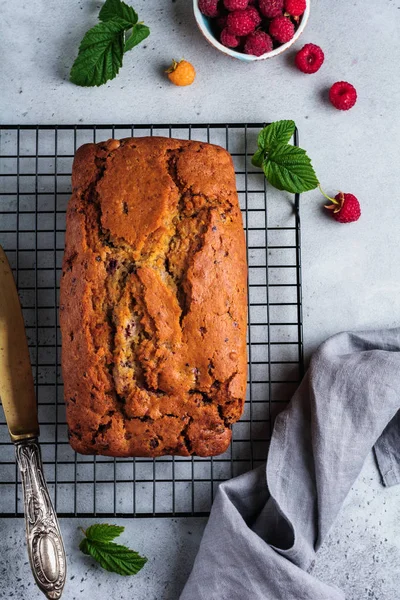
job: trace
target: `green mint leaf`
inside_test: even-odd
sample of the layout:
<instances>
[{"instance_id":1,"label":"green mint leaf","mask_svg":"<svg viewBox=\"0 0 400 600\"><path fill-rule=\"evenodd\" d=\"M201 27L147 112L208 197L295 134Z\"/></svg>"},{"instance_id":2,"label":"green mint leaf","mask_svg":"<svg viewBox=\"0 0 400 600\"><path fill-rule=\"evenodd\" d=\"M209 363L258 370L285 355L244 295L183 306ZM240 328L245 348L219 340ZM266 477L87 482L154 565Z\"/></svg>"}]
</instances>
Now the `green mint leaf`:
<instances>
[{"instance_id":1,"label":"green mint leaf","mask_svg":"<svg viewBox=\"0 0 400 600\"><path fill-rule=\"evenodd\" d=\"M278 144L272 148L263 164L264 173L270 184L280 190L285 190L292 193L299 193L311 190L317 188L319 183L309 157L303 149L285 144Z\"/></svg>"},{"instance_id":2,"label":"green mint leaf","mask_svg":"<svg viewBox=\"0 0 400 600\"><path fill-rule=\"evenodd\" d=\"M117 544L113 542L104 542L94 541L84 538L80 544L80 550L85 554L89 555L97 561L105 570L119 574L123 576L129 576L137 574L147 562L147 558L141 556L136 552L122 545Z\"/></svg>"},{"instance_id":3,"label":"green mint leaf","mask_svg":"<svg viewBox=\"0 0 400 600\"><path fill-rule=\"evenodd\" d=\"M106 1L100 11L99 16L100 21L108 21L115 17L119 17L130 23L131 26L135 25L138 20L138 16L134 9L130 6L120 0L106 0Z\"/></svg>"},{"instance_id":4,"label":"green mint leaf","mask_svg":"<svg viewBox=\"0 0 400 600\"><path fill-rule=\"evenodd\" d=\"M293 120L282 120L270 124L263 129L261 131L258 137L258 144L259 148L269 152L275 144L285 144L289 142L295 131L295 124Z\"/></svg>"},{"instance_id":5,"label":"green mint leaf","mask_svg":"<svg viewBox=\"0 0 400 600\"><path fill-rule=\"evenodd\" d=\"M74 83L81 86L99 86L116 77L122 64L124 48L124 31L131 25L118 17L115 17L109 21L100 23L88 31L85 35L80 45L78 55L72 67L70 75L70 80Z\"/></svg>"},{"instance_id":6,"label":"green mint leaf","mask_svg":"<svg viewBox=\"0 0 400 600\"><path fill-rule=\"evenodd\" d=\"M140 43L150 35L150 30L145 24L139 23L132 28L132 32L126 41L124 48L124 53L132 49L132 48Z\"/></svg>"},{"instance_id":7,"label":"green mint leaf","mask_svg":"<svg viewBox=\"0 0 400 600\"><path fill-rule=\"evenodd\" d=\"M262 149L258 149L254 155L253 156L251 161L253 165L260 168L262 167L265 155L265 151Z\"/></svg>"},{"instance_id":8,"label":"green mint leaf","mask_svg":"<svg viewBox=\"0 0 400 600\"><path fill-rule=\"evenodd\" d=\"M109 542L113 541L117 537L123 533L125 528L121 526L112 525L106 524L94 524L86 529L85 534L90 541Z\"/></svg>"}]
</instances>

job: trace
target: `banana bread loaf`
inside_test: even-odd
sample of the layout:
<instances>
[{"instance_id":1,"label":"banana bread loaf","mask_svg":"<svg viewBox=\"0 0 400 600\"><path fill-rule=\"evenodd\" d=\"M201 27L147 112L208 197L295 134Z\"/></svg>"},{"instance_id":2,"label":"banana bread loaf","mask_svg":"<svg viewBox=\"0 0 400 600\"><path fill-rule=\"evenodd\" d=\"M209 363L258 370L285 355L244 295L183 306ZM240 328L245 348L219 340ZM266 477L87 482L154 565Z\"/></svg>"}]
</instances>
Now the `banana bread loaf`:
<instances>
[{"instance_id":1,"label":"banana bread loaf","mask_svg":"<svg viewBox=\"0 0 400 600\"><path fill-rule=\"evenodd\" d=\"M116 456L215 455L226 451L231 439L230 425L240 418L244 404L247 373L246 347L247 277L245 242L231 156L223 148L204 143L153 137L118 140L81 146L76 153L72 173L73 193L68 206L65 250L61 285L60 316L62 335L62 366L70 444L79 453Z\"/></svg>"}]
</instances>

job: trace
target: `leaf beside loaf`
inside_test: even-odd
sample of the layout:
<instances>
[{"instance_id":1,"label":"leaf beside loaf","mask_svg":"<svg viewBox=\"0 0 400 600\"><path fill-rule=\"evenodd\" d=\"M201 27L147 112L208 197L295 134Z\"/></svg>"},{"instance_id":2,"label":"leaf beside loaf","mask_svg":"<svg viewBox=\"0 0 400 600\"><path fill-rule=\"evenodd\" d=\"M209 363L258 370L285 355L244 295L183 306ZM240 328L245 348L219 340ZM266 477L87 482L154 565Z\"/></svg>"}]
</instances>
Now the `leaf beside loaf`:
<instances>
[{"instance_id":1,"label":"leaf beside loaf","mask_svg":"<svg viewBox=\"0 0 400 600\"><path fill-rule=\"evenodd\" d=\"M275 122L268 125L262 129L258 137L258 144L259 148L268 152L277 144L287 144L294 134L296 126L294 120L281 120L276 122Z\"/></svg>"},{"instance_id":2,"label":"leaf beside loaf","mask_svg":"<svg viewBox=\"0 0 400 600\"><path fill-rule=\"evenodd\" d=\"M264 173L270 184L280 190L285 190L292 193L299 193L309 191L318 187L319 183L309 157L303 149L291 145L278 144L272 148L263 164Z\"/></svg>"},{"instance_id":3,"label":"leaf beside loaf","mask_svg":"<svg viewBox=\"0 0 400 600\"><path fill-rule=\"evenodd\" d=\"M113 541L113 540L124 532L124 527L115 525L103 524L94 524L86 529L85 533L86 537L92 541L109 542Z\"/></svg>"},{"instance_id":4,"label":"leaf beside loaf","mask_svg":"<svg viewBox=\"0 0 400 600\"><path fill-rule=\"evenodd\" d=\"M262 149L258 149L252 158L252 164L257 167L262 168L263 163L265 155L265 151Z\"/></svg>"},{"instance_id":5,"label":"leaf beside loaf","mask_svg":"<svg viewBox=\"0 0 400 600\"><path fill-rule=\"evenodd\" d=\"M106 570L124 576L136 575L143 567L147 561L147 557L142 557L139 553L112 541L124 531L124 527L106 524L95 524L83 531L85 536L81 541L79 547L83 553L92 557Z\"/></svg>"},{"instance_id":6,"label":"leaf beside loaf","mask_svg":"<svg viewBox=\"0 0 400 600\"><path fill-rule=\"evenodd\" d=\"M261 130L258 136L258 149L252 157L252 164L257 167L262 168L266 178L270 184L280 190L285 190L292 193L299 193L315 189L319 183L310 159L305 151L297 146L290 145L289 142L296 130L296 126L294 120L281 120L268 125Z\"/></svg>"},{"instance_id":7,"label":"leaf beside loaf","mask_svg":"<svg viewBox=\"0 0 400 600\"><path fill-rule=\"evenodd\" d=\"M107 543L89 540L85 537L80 544L80 549L83 553L91 556L99 563L101 567L110 572L113 572L123 576L129 576L136 575L143 567L147 561L146 557L141 557L138 553L124 546L111 542Z\"/></svg>"}]
</instances>

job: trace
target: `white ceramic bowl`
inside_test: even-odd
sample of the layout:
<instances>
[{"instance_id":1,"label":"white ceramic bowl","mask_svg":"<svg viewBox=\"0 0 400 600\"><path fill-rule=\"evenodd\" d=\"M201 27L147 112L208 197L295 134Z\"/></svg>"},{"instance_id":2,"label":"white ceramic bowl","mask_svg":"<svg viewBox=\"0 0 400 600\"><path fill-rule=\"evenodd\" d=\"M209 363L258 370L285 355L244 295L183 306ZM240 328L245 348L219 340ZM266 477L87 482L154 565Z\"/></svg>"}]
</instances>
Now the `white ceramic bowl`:
<instances>
[{"instance_id":1,"label":"white ceramic bowl","mask_svg":"<svg viewBox=\"0 0 400 600\"><path fill-rule=\"evenodd\" d=\"M193 0L194 15L199 28L203 35L213 47L227 55L245 62L259 61L277 56L283 53L295 43L305 29L310 13L310 0L308 0L306 10L302 16L300 24L295 33L294 37L288 42L271 51L260 56L249 55L236 51L221 44L215 37L212 31L209 18L203 15L200 11L198 5L198 0Z\"/></svg>"}]
</instances>

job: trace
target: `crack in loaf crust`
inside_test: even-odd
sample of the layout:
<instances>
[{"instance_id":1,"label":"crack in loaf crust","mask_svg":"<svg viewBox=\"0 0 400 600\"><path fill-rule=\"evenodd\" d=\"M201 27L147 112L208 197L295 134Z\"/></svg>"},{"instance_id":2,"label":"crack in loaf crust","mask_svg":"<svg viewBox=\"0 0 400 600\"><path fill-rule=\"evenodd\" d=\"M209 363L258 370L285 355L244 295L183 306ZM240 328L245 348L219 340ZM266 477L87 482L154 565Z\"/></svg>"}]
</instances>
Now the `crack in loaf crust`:
<instances>
[{"instance_id":1,"label":"crack in loaf crust","mask_svg":"<svg viewBox=\"0 0 400 600\"><path fill-rule=\"evenodd\" d=\"M118 456L215 455L226 451L231 438L230 425L239 419L243 410L247 373L246 347L247 277L245 242L231 157L223 148L203 143L162 138L132 138L82 146L76 153L72 174L73 194L68 205L66 240L61 286L60 317L62 336L62 363L70 443L79 453Z\"/></svg>"}]
</instances>

